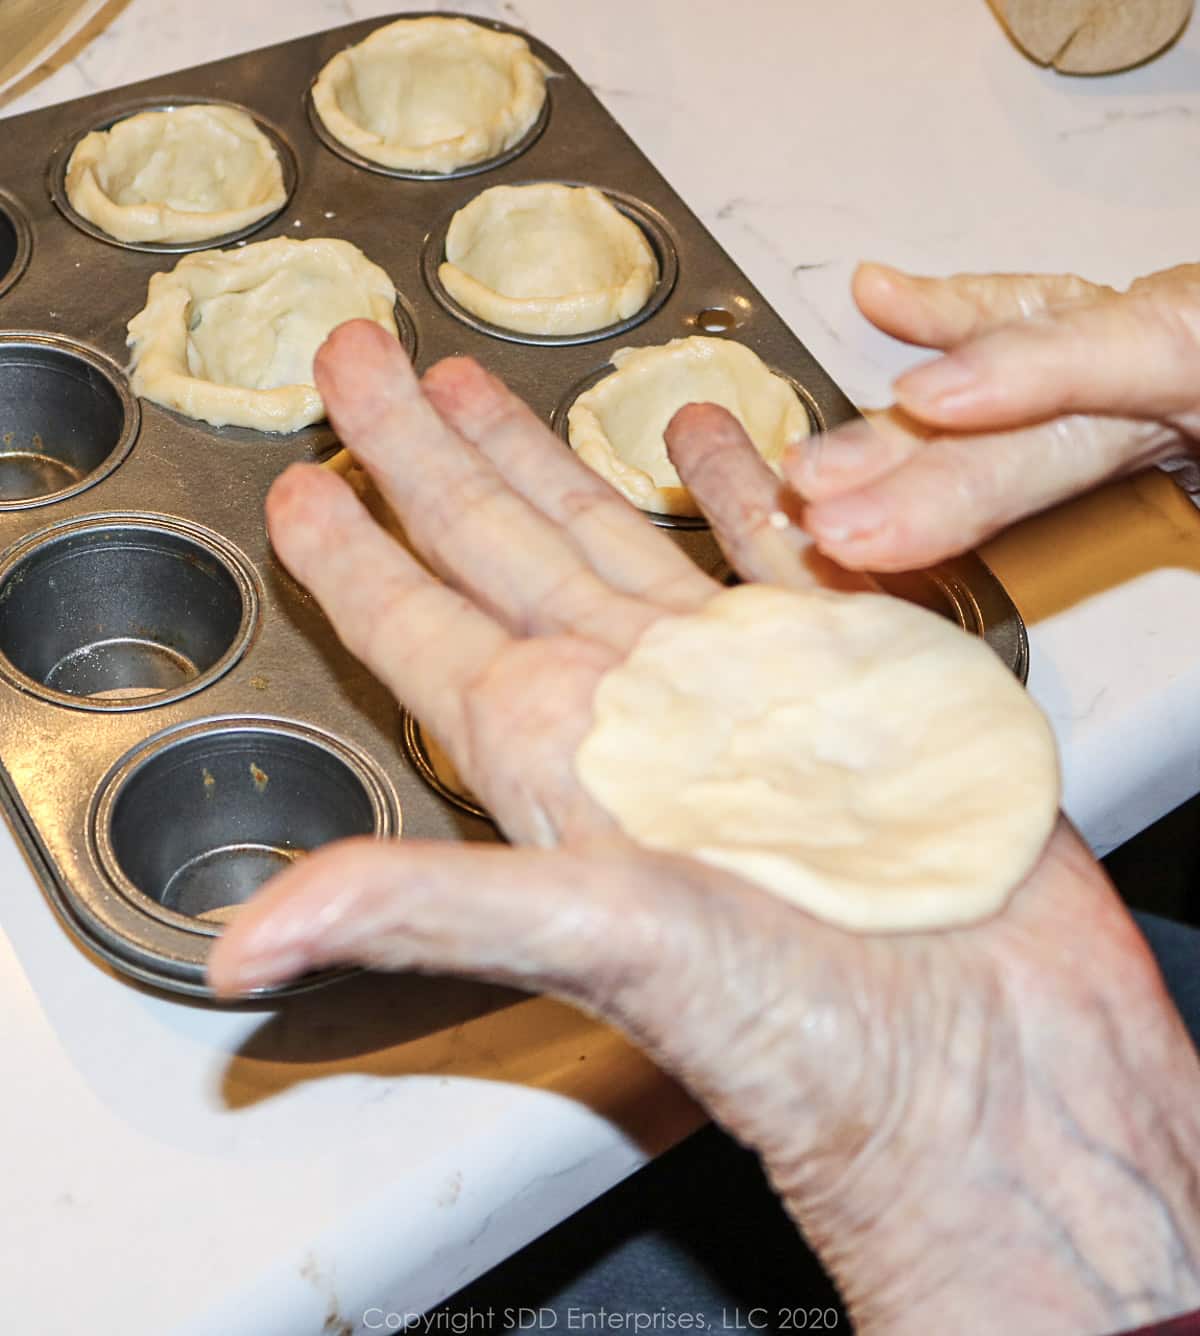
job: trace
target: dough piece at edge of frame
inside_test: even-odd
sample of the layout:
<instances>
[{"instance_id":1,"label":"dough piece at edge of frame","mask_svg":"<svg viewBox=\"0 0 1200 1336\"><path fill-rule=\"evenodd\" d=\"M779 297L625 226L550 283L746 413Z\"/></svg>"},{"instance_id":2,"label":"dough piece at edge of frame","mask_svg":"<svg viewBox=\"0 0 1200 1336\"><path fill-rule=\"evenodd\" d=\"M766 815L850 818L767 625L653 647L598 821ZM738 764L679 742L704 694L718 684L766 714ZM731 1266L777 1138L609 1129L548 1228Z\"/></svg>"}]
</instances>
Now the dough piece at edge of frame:
<instances>
[{"instance_id":1,"label":"dough piece at edge of frame","mask_svg":"<svg viewBox=\"0 0 1200 1336\"><path fill-rule=\"evenodd\" d=\"M1116 72L1146 61L1167 47L1180 34L1192 12L1192 0L990 0L993 9L1018 46L1034 60L1068 74L1100 74Z\"/></svg>"}]
</instances>

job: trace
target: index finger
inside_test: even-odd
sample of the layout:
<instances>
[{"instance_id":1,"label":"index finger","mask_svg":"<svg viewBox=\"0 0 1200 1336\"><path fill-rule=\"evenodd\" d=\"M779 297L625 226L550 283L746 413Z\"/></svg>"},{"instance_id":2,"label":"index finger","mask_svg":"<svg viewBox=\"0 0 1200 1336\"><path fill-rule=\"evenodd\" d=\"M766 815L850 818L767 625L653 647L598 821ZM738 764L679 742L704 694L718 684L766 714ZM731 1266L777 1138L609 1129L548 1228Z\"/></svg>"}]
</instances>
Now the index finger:
<instances>
[{"instance_id":1,"label":"index finger","mask_svg":"<svg viewBox=\"0 0 1200 1336\"><path fill-rule=\"evenodd\" d=\"M862 313L884 332L912 344L946 350L1002 326L1116 294L1113 289L1092 283L1076 275L985 274L959 274L944 278L915 276L883 264L865 263L858 267L852 281L853 296Z\"/></svg>"}]
</instances>

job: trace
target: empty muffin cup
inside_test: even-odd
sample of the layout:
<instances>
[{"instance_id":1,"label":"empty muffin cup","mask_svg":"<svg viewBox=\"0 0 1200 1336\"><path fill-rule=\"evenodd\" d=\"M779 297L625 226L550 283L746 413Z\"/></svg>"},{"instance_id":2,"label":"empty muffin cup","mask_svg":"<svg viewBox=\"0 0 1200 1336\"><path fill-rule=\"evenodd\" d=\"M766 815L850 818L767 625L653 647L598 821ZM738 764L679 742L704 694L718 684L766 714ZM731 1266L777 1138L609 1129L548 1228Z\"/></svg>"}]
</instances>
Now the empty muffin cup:
<instances>
[{"instance_id":1,"label":"empty muffin cup","mask_svg":"<svg viewBox=\"0 0 1200 1336\"><path fill-rule=\"evenodd\" d=\"M15 200L5 192L0 191L0 295L7 291L20 277L27 265L31 249L31 232L24 214Z\"/></svg>"},{"instance_id":2,"label":"empty muffin cup","mask_svg":"<svg viewBox=\"0 0 1200 1336\"><path fill-rule=\"evenodd\" d=\"M206 722L165 734L138 749L110 775L95 810L93 831L100 862L117 887L157 918L197 920L214 926L224 921L269 878L320 845L352 836L397 834L400 820L392 797L370 763L339 741L305 725L243 718Z\"/></svg>"},{"instance_id":3,"label":"empty muffin cup","mask_svg":"<svg viewBox=\"0 0 1200 1336\"><path fill-rule=\"evenodd\" d=\"M93 710L129 710L176 700L214 681L236 661L250 639L257 616L258 600L253 577L239 552L212 531L166 518L103 516L62 524L26 538L0 564L0 668L19 688L58 704Z\"/></svg>"},{"instance_id":4,"label":"empty muffin cup","mask_svg":"<svg viewBox=\"0 0 1200 1336\"><path fill-rule=\"evenodd\" d=\"M119 369L100 354L72 341L54 336L23 333L0 333L0 509L20 509L55 502L89 487L114 470L130 450L141 422L138 406Z\"/></svg>"}]
</instances>

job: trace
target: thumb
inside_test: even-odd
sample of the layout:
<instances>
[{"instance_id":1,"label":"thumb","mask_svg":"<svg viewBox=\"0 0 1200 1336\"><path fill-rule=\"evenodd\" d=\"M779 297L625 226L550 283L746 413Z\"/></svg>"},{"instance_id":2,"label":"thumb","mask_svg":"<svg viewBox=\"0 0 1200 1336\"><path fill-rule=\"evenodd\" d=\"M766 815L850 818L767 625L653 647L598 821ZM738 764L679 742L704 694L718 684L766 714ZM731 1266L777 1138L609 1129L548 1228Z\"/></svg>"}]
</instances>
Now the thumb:
<instances>
[{"instance_id":1,"label":"thumb","mask_svg":"<svg viewBox=\"0 0 1200 1336\"><path fill-rule=\"evenodd\" d=\"M1174 287L1160 286L998 329L900 377L894 388L900 405L916 418L946 428L973 430L1022 426L1066 414L1092 414L1164 419L1179 415L1196 407L1200 368L1200 284Z\"/></svg>"},{"instance_id":2,"label":"thumb","mask_svg":"<svg viewBox=\"0 0 1200 1336\"><path fill-rule=\"evenodd\" d=\"M461 846L443 842L379 841L365 838L328 845L291 866L242 909L214 948L209 963L209 980L218 995L227 997L280 984L305 972L336 965L361 965L381 969L458 973L531 988L545 988L601 1009L629 975L648 972L654 955L661 955L654 889L670 880L655 866L651 876L620 853L601 858L558 851Z\"/></svg>"}]
</instances>

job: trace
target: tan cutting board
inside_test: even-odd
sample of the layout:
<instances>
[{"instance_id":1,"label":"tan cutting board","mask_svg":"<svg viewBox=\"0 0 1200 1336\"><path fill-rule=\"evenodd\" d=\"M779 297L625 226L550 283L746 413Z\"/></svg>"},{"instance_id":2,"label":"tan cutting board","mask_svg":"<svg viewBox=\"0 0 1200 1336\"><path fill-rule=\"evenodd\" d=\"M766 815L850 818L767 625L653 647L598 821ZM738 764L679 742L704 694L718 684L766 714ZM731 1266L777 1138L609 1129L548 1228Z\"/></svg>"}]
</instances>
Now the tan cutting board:
<instances>
[{"instance_id":1,"label":"tan cutting board","mask_svg":"<svg viewBox=\"0 0 1200 1336\"><path fill-rule=\"evenodd\" d=\"M0 90L56 47L64 36L75 29L101 6L96 0L0 0Z\"/></svg>"}]
</instances>

